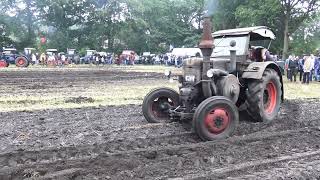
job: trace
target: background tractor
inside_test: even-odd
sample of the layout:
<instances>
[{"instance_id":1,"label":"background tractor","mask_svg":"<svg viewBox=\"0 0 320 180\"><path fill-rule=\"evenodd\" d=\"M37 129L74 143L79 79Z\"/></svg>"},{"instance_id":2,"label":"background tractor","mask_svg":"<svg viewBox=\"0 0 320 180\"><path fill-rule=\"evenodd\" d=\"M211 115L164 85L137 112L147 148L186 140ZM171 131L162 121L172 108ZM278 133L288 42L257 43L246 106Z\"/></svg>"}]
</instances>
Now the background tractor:
<instances>
[{"instance_id":1,"label":"background tractor","mask_svg":"<svg viewBox=\"0 0 320 180\"><path fill-rule=\"evenodd\" d=\"M90 64L95 61L94 56L97 52L96 50L86 50L86 52L85 56L80 58L81 65L82 64Z\"/></svg>"},{"instance_id":2,"label":"background tractor","mask_svg":"<svg viewBox=\"0 0 320 180\"><path fill-rule=\"evenodd\" d=\"M30 63L30 61L28 57L24 55L20 55L15 48L2 48L2 51L0 55L0 66L4 67L2 66L8 67L10 63L11 64L15 64L18 67L28 67Z\"/></svg>"},{"instance_id":3,"label":"background tractor","mask_svg":"<svg viewBox=\"0 0 320 180\"><path fill-rule=\"evenodd\" d=\"M192 121L194 131L204 140L213 140L226 138L232 135L235 131L239 122L239 108L246 109L248 113L254 120L269 123L275 119L280 109L281 103L283 99L283 85L281 72L279 67L271 58L269 53L265 47L269 47L272 41L275 37L274 33L266 27L255 27L218 31L212 34L211 18L205 18L204 23L204 32L199 46L204 58L191 58L186 60L183 65L183 73L178 78L180 84L179 89L179 93L174 90L167 88L161 88L153 90L144 98L142 110L147 121L151 123L157 123L168 120L173 121ZM170 76L170 71L166 75Z\"/></svg>"},{"instance_id":4,"label":"background tractor","mask_svg":"<svg viewBox=\"0 0 320 180\"><path fill-rule=\"evenodd\" d=\"M80 56L76 50L77 49L69 49L68 47L67 52L67 57L70 64L72 63L76 64L80 64Z\"/></svg>"}]
</instances>

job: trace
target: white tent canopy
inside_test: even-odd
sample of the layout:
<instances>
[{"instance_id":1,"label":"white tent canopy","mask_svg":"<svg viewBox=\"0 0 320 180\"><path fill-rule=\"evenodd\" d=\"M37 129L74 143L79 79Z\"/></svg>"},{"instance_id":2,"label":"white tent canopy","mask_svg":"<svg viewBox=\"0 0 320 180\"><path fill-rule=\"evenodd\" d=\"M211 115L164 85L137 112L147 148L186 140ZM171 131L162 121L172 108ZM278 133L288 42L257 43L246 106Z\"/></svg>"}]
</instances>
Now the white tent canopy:
<instances>
[{"instance_id":1,"label":"white tent canopy","mask_svg":"<svg viewBox=\"0 0 320 180\"><path fill-rule=\"evenodd\" d=\"M199 53L201 57L202 55L201 50L198 48L175 48L173 49L171 54L176 56L180 56L184 57L187 56L194 57Z\"/></svg>"}]
</instances>

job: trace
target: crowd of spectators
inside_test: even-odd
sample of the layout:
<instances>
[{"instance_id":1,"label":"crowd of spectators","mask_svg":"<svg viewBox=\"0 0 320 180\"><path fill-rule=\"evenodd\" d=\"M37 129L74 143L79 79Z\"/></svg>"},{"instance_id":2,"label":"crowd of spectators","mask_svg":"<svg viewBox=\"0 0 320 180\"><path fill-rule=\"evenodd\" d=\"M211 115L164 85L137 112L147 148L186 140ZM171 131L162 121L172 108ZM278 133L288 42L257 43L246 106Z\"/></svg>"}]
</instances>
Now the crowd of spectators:
<instances>
[{"instance_id":1,"label":"crowd of spectators","mask_svg":"<svg viewBox=\"0 0 320 180\"><path fill-rule=\"evenodd\" d=\"M292 82L296 82L297 80L297 76L299 76L299 81L304 84L308 84L314 80L320 82L320 59L312 54L309 56L297 56L291 55L285 62L285 69L287 73L287 78Z\"/></svg>"},{"instance_id":2,"label":"crowd of spectators","mask_svg":"<svg viewBox=\"0 0 320 180\"><path fill-rule=\"evenodd\" d=\"M137 62L139 64L149 64L154 65L154 64L170 66L180 67L181 66L184 59L188 58L190 57L184 56L178 56L170 54L161 54L157 55L143 56L139 57L139 58Z\"/></svg>"},{"instance_id":3,"label":"crowd of spectators","mask_svg":"<svg viewBox=\"0 0 320 180\"><path fill-rule=\"evenodd\" d=\"M153 54L145 56L139 56L135 54L126 55L124 54L119 55L109 54L104 55L96 54L88 55L90 56L81 57L77 55L71 56L64 54L59 53L45 54L32 53L30 57L31 63L34 65L48 65L59 66L61 67L65 65L72 64L84 64L107 65L113 64L120 65L133 65L137 64L152 65L162 65L180 67L184 59L189 58L188 56L178 56L170 54L159 54L157 55Z\"/></svg>"}]
</instances>

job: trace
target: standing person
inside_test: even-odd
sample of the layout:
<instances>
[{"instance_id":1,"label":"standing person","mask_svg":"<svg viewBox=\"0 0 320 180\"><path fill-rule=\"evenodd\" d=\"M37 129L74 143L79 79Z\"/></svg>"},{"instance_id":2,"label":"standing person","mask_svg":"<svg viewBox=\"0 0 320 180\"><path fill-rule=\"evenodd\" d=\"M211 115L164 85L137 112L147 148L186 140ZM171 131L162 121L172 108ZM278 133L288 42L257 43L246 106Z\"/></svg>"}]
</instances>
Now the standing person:
<instances>
[{"instance_id":1,"label":"standing person","mask_svg":"<svg viewBox=\"0 0 320 180\"><path fill-rule=\"evenodd\" d=\"M48 58L45 53L43 53L40 55L40 59L39 57L41 65L46 65L47 63Z\"/></svg>"},{"instance_id":2,"label":"standing person","mask_svg":"<svg viewBox=\"0 0 320 180\"><path fill-rule=\"evenodd\" d=\"M115 62L119 67L121 63L121 62L120 58L122 57L118 58L120 57L117 55L115 55Z\"/></svg>"},{"instance_id":3,"label":"standing person","mask_svg":"<svg viewBox=\"0 0 320 180\"><path fill-rule=\"evenodd\" d=\"M298 61L298 57L296 57L291 59L290 58L289 65L290 77L289 76L291 83L294 79L294 82L296 82L296 78L298 71L298 65L299 67Z\"/></svg>"},{"instance_id":4,"label":"standing person","mask_svg":"<svg viewBox=\"0 0 320 180\"><path fill-rule=\"evenodd\" d=\"M288 59L285 60L285 69L287 73L286 72L287 76L287 79L290 80L289 76L290 78L289 64L290 59L292 59L292 58L291 54L288 58Z\"/></svg>"},{"instance_id":5,"label":"standing person","mask_svg":"<svg viewBox=\"0 0 320 180\"><path fill-rule=\"evenodd\" d=\"M61 66L64 66L66 63L66 57L63 53L61 56Z\"/></svg>"},{"instance_id":6,"label":"standing person","mask_svg":"<svg viewBox=\"0 0 320 180\"><path fill-rule=\"evenodd\" d=\"M35 54L33 52L31 56L32 61L32 65L35 65L37 60L37 58Z\"/></svg>"},{"instance_id":7,"label":"standing person","mask_svg":"<svg viewBox=\"0 0 320 180\"><path fill-rule=\"evenodd\" d=\"M101 56L101 63L104 67L105 63L105 55Z\"/></svg>"},{"instance_id":8,"label":"standing person","mask_svg":"<svg viewBox=\"0 0 320 180\"><path fill-rule=\"evenodd\" d=\"M303 68L305 60L305 57L300 57L298 64L299 64L298 68L299 74L299 79L301 83L303 79L303 72L304 74L303 69Z\"/></svg>"},{"instance_id":9,"label":"standing person","mask_svg":"<svg viewBox=\"0 0 320 180\"><path fill-rule=\"evenodd\" d=\"M61 56L58 54L54 54L54 60L55 58L54 62L54 66L58 65L59 62L61 62Z\"/></svg>"},{"instance_id":10,"label":"standing person","mask_svg":"<svg viewBox=\"0 0 320 180\"><path fill-rule=\"evenodd\" d=\"M314 69L315 77L316 81L320 81L320 58L318 57L315 58Z\"/></svg>"},{"instance_id":11,"label":"standing person","mask_svg":"<svg viewBox=\"0 0 320 180\"><path fill-rule=\"evenodd\" d=\"M129 65L134 65L134 61L135 59L134 54L132 51L131 54L129 56Z\"/></svg>"},{"instance_id":12,"label":"standing person","mask_svg":"<svg viewBox=\"0 0 320 180\"><path fill-rule=\"evenodd\" d=\"M304 69L303 82L304 83L309 84L310 78L310 73L312 69L312 59L313 58L310 57L306 58L303 69Z\"/></svg>"},{"instance_id":13,"label":"standing person","mask_svg":"<svg viewBox=\"0 0 320 180\"><path fill-rule=\"evenodd\" d=\"M314 70L315 62L315 58L313 54L312 53L310 57L311 59L311 64L312 68L310 72L310 80L312 83L313 79Z\"/></svg>"},{"instance_id":14,"label":"standing person","mask_svg":"<svg viewBox=\"0 0 320 180\"><path fill-rule=\"evenodd\" d=\"M99 64L99 57L98 53L95 57L95 62L98 67Z\"/></svg>"},{"instance_id":15,"label":"standing person","mask_svg":"<svg viewBox=\"0 0 320 180\"><path fill-rule=\"evenodd\" d=\"M40 56L37 52L35 55L36 55L36 65L38 65L40 61Z\"/></svg>"},{"instance_id":16,"label":"standing person","mask_svg":"<svg viewBox=\"0 0 320 180\"><path fill-rule=\"evenodd\" d=\"M164 61L164 63L167 67L168 66L168 62L169 58L168 55L164 55L164 59L163 57Z\"/></svg>"},{"instance_id":17,"label":"standing person","mask_svg":"<svg viewBox=\"0 0 320 180\"><path fill-rule=\"evenodd\" d=\"M113 55L110 55L109 60L109 64L113 64Z\"/></svg>"}]
</instances>

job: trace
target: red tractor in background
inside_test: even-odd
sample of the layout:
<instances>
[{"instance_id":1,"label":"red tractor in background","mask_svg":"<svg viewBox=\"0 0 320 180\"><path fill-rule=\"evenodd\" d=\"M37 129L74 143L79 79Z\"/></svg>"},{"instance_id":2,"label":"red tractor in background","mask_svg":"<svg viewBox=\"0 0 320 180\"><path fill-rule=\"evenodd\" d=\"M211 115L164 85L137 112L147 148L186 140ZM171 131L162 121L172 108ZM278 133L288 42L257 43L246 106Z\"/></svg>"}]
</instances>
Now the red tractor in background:
<instances>
[{"instance_id":1,"label":"red tractor in background","mask_svg":"<svg viewBox=\"0 0 320 180\"><path fill-rule=\"evenodd\" d=\"M18 67L28 67L30 63L30 59L26 56L24 55L20 55L15 48L2 48L2 50L0 56L0 67L7 67L11 64L15 64Z\"/></svg>"},{"instance_id":2,"label":"red tractor in background","mask_svg":"<svg viewBox=\"0 0 320 180\"><path fill-rule=\"evenodd\" d=\"M203 58L193 58L186 60L183 64L183 73L178 78L180 84L179 89L179 93L174 90L167 88L161 88L153 90L144 98L142 110L147 121L151 123L159 123L167 120L176 121L192 121L194 131L204 140L208 141L230 137L235 131L239 122L239 107L246 107L247 112L254 120L269 123L274 120L279 112L284 92L281 71L277 64L271 59L268 50L262 46L267 42L269 48L271 41L275 39L274 33L268 27L255 27L218 31L212 34L211 31L212 27L210 18L205 18L204 23L204 32L199 47L203 53ZM165 75L170 76L170 71Z\"/></svg>"}]
</instances>

